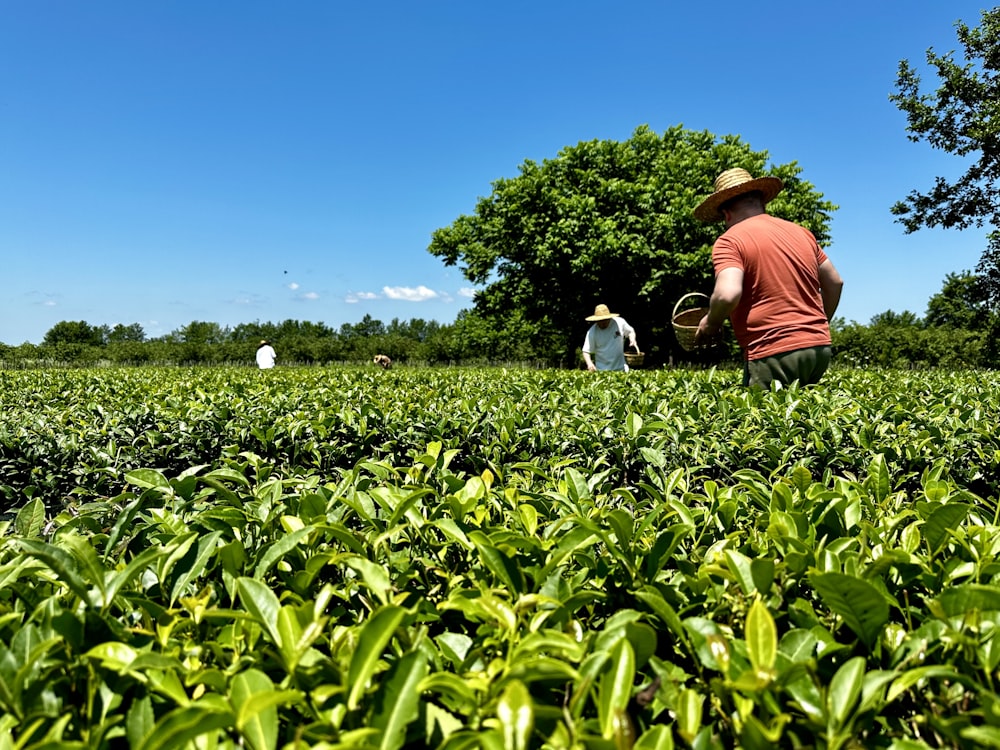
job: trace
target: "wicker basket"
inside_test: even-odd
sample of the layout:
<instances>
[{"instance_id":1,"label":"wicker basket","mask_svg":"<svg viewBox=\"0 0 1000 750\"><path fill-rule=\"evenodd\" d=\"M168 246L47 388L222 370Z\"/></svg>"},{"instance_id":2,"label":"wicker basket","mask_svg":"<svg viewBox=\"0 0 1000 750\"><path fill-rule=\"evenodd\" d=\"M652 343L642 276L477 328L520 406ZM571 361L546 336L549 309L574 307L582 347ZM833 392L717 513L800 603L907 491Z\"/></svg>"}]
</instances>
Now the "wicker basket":
<instances>
[{"instance_id":1,"label":"wicker basket","mask_svg":"<svg viewBox=\"0 0 1000 750\"><path fill-rule=\"evenodd\" d=\"M695 338L700 320L709 312L709 307L703 306L686 309L678 313L678 309L685 300L690 297L700 297L708 301L708 296L701 293L693 292L682 296L676 303L672 317L673 328L677 339L682 348L688 351L692 351L698 348L695 344Z\"/></svg>"},{"instance_id":2,"label":"wicker basket","mask_svg":"<svg viewBox=\"0 0 1000 750\"><path fill-rule=\"evenodd\" d=\"M630 369L635 369L641 367L643 364L645 355L641 352L636 353L632 352L625 352L624 357L627 364Z\"/></svg>"}]
</instances>

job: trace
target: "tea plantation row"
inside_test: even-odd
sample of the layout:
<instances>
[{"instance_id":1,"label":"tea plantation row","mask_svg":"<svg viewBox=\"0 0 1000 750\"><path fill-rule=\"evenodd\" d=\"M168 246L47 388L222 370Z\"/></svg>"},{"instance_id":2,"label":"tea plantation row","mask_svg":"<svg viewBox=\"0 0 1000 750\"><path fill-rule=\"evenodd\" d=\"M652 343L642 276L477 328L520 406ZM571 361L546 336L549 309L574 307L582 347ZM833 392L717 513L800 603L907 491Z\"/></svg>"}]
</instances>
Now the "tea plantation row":
<instances>
[{"instance_id":1,"label":"tea plantation row","mask_svg":"<svg viewBox=\"0 0 1000 750\"><path fill-rule=\"evenodd\" d=\"M637 371L627 374L516 370L148 369L0 372L0 733L0 748L115 747L389 748L956 747L1000 746L996 627L999 616L997 374L832 370L822 387L763 393L739 389L735 372Z\"/></svg>"}]
</instances>

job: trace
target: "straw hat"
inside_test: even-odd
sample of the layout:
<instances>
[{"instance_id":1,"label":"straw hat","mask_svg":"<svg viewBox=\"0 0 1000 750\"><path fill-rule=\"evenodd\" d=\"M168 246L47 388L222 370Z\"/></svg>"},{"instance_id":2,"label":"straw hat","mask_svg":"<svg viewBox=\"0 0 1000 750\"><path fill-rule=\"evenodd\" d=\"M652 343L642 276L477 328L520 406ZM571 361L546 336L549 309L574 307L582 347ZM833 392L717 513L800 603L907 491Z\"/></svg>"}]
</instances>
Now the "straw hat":
<instances>
[{"instance_id":1,"label":"straw hat","mask_svg":"<svg viewBox=\"0 0 1000 750\"><path fill-rule=\"evenodd\" d=\"M586 318L586 321L592 322L614 318L619 317L619 314L611 313L606 305L600 304L595 307L595 311L593 315Z\"/></svg>"},{"instance_id":2,"label":"straw hat","mask_svg":"<svg viewBox=\"0 0 1000 750\"><path fill-rule=\"evenodd\" d=\"M740 168L734 168L722 172L716 179L714 185L715 192L703 201L693 212L694 217L706 223L721 220L719 208L723 203L742 194L755 191L763 193L763 200L765 205L774 198L783 189L783 182L777 177L763 177L754 179L747 170Z\"/></svg>"}]
</instances>

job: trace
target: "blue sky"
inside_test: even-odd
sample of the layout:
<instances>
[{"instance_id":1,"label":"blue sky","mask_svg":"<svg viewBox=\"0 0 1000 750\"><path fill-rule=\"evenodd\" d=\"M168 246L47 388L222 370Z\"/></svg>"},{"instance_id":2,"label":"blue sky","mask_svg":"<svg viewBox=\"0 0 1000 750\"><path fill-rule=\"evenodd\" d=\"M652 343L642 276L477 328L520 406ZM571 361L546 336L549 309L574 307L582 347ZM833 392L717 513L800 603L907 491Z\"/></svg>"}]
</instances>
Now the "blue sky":
<instances>
[{"instance_id":1,"label":"blue sky","mask_svg":"<svg viewBox=\"0 0 1000 750\"><path fill-rule=\"evenodd\" d=\"M229 325L293 319L339 326L371 315L380 320L420 318L448 323L471 302L468 281L427 252L432 231L473 210L497 178L517 176L519 164L553 158L566 146L595 139L627 140L640 124L661 133L672 126L741 136L754 150L767 151L775 164L797 161L805 178L840 208L833 216L830 255L847 282L839 315L863 323L886 309L922 313L949 273L973 269L985 244L985 230L903 232L888 208L908 193L964 171L959 159L906 139L905 118L888 99L901 58L922 67L925 50L956 50L955 21L978 25L982 5L964 0L715 2L548 0L387 2L186 0L138 3L131 0L3 0L0 30L0 242L6 287L0 298L0 343L38 342L57 321L82 319L93 325L138 324L153 338L197 320Z\"/></svg>"}]
</instances>

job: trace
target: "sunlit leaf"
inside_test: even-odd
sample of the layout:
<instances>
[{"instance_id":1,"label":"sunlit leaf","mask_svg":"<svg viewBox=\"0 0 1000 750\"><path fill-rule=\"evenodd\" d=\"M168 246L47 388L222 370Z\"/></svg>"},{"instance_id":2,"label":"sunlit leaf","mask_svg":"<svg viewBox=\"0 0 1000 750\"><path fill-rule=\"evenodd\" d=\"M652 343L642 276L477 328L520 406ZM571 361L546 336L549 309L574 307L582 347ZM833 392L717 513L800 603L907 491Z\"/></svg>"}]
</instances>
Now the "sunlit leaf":
<instances>
[{"instance_id":1,"label":"sunlit leaf","mask_svg":"<svg viewBox=\"0 0 1000 750\"><path fill-rule=\"evenodd\" d=\"M766 674L768 680L774 667L777 654L778 638L774 620L767 608L758 598L753 602L747 615L746 624L746 645L751 664L761 678Z\"/></svg>"},{"instance_id":2,"label":"sunlit leaf","mask_svg":"<svg viewBox=\"0 0 1000 750\"><path fill-rule=\"evenodd\" d=\"M513 750L525 750L530 746L529 741L534 725L534 705L531 695L525 686L519 680L512 680L508 684L501 695L497 705L497 714L504 736L504 747Z\"/></svg>"},{"instance_id":3,"label":"sunlit leaf","mask_svg":"<svg viewBox=\"0 0 1000 750\"><path fill-rule=\"evenodd\" d=\"M234 723L234 717L231 713L214 710L194 705L174 709L156 723L151 733L147 735L137 750L173 750L202 735L209 734L232 727Z\"/></svg>"},{"instance_id":4,"label":"sunlit leaf","mask_svg":"<svg viewBox=\"0 0 1000 750\"><path fill-rule=\"evenodd\" d=\"M390 641L405 615L405 610L397 606L386 606L379 609L362 625L357 647L350 662L348 677L349 690L348 699L348 707L352 710L356 709L361 698L369 687L369 682L383 657L383 650Z\"/></svg>"},{"instance_id":5,"label":"sunlit leaf","mask_svg":"<svg viewBox=\"0 0 1000 750\"><path fill-rule=\"evenodd\" d=\"M827 715L831 717L832 725L837 729L845 725L855 706L861 694L865 672L865 658L858 656L850 659L843 664L832 677L828 690L826 704Z\"/></svg>"},{"instance_id":6,"label":"sunlit leaf","mask_svg":"<svg viewBox=\"0 0 1000 750\"><path fill-rule=\"evenodd\" d=\"M45 509L44 505L40 499L34 498L23 505L18 511L15 517L14 526L15 532L19 535L25 537L37 537L41 532L45 522Z\"/></svg>"},{"instance_id":7,"label":"sunlit leaf","mask_svg":"<svg viewBox=\"0 0 1000 750\"><path fill-rule=\"evenodd\" d=\"M621 638L612 650L610 661L605 672L601 677L598 688L598 714L602 735L606 739L611 739L615 736L617 713L627 711L635 675L635 659L632 647L626 638Z\"/></svg>"}]
</instances>

